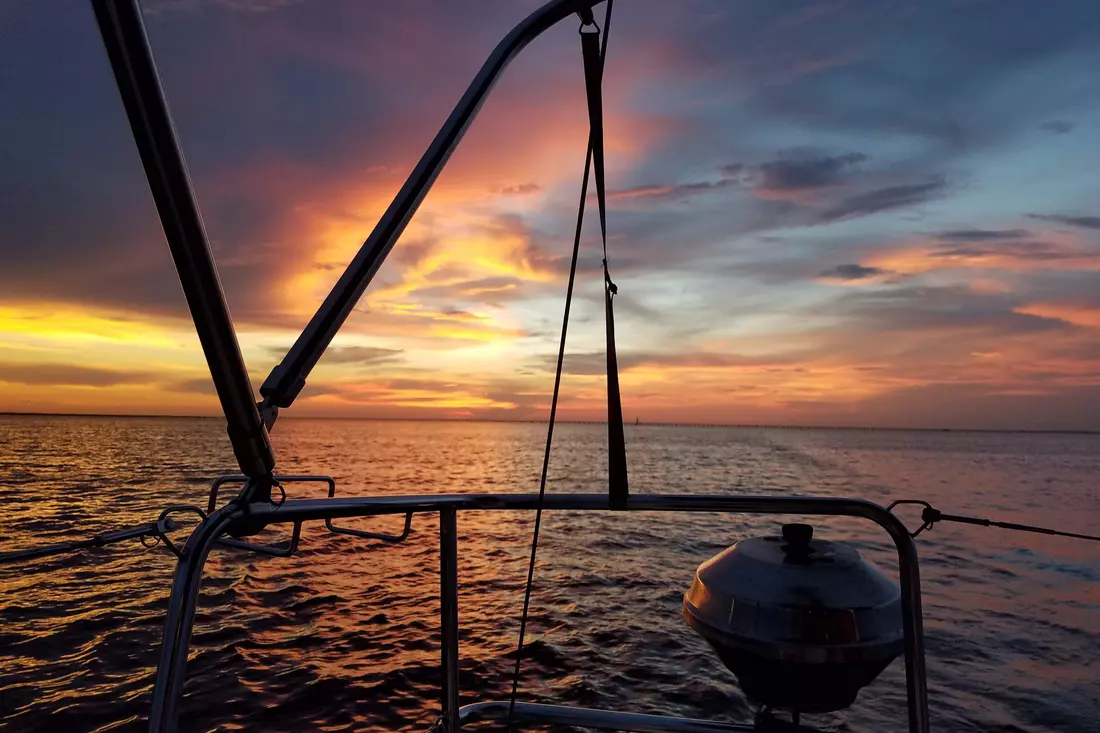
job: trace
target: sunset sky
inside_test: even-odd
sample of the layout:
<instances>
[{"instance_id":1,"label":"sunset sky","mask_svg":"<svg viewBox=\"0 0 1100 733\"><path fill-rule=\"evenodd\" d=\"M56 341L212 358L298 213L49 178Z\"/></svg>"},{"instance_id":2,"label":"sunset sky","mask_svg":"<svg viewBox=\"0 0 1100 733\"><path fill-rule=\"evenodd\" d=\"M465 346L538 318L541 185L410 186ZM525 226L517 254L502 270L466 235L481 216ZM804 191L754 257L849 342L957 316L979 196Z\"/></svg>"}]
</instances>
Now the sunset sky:
<instances>
[{"instance_id":1,"label":"sunset sky","mask_svg":"<svg viewBox=\"0 0 1100 733\"><path fill-rule=\"evenodd\" d=\"M979 0L770 2L741 0L618 0L611 34L606 76L610 254L615 279L623 403L627 421L878 426L1100 429L1100 16L1096 1ZM255 387L280 359L361 243L498 39L539 3L501 0L145 0L146 22ZM69 0L17 0L0 4L0 411L217 414L217 404L89 7ZM527 49L505 76L289 415L432 418L545 419L548 408L587 126L577 23L569 19ZM563 391L565 419L604 418L602 292L596 226L584 238Z\"/></svg>"}]
</instances>

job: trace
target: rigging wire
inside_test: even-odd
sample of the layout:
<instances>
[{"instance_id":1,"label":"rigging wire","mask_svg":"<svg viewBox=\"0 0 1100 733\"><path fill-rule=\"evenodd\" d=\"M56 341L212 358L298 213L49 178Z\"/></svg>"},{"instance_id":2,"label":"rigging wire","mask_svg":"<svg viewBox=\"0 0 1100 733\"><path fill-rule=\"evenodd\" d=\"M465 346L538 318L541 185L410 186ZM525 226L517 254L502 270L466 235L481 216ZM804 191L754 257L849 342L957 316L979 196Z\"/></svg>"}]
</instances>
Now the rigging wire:
<instances>
[{"instance_id":1,"label":"rigging wire","mask_svg":"<svg viewBox=\"0 0 1100 733\"><path fill-rule=\"evenodd\" d=\"M56 554L75 552L83 549L104 547L130 539L138 539L146 548L150 548L166 540L166 532L176 529L177 524L173 519L163 516L158 521L114 530L97 534L86 540L71 540L51 545L11 551L0 552L0 564L32 560Z\"/></svg>"},{"instance_id":2,"label":"rigging wire","mask_svg":"<svg viewBox=\"0 0 1100 733\"><path fill-rule=\"evenodd\" d=\"M897 505L919 505L924 507L921 518L923 524L910 535L914 538L926 530L930 530L938 522L950 522L1005 529L1100 542L1100 536L1077 533L1025 524L998 521L989 519L944 513L922 500L897 500L890 504L887 510L892 511Z\"/></svg>"},{"instance_id":3,"label":"rigging wire","mask_svg":"<svg viewBox=\"0 0 1100 733\"><path fill-rule=\"evenodd\" d=\"M572 297L574 288L588 184L593 158L593 135L590 131L584 167L564 309L563 318L547 432L529 560L512 683L507 721L507 728L510 733L513 727L515 708L528 619L538 545L557 408L558 404ZM613 0L607 0L600 54L601 66L606 53L613 4ZM586 25L592 23L591 16L581 21Z\"/></svg>"}]
</instances>

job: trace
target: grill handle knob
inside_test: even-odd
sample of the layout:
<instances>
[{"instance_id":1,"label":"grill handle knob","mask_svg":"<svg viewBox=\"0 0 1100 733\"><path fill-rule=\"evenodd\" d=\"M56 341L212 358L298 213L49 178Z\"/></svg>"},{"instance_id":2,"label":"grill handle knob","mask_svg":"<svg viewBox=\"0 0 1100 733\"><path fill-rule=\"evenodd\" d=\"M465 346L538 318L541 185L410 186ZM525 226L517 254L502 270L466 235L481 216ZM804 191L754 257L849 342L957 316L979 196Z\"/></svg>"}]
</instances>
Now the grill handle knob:
<instances>
[{"instance_id":1,"label":"grill handle knob","mask_svg":"<svg viewBox=\"0 0 1100 733\"><path fill-rule=\"evenodd\" d=\"M787 523L782 526L782 538L788 545L801 548L807 546L812 539L813 535L813 528L810 524L794 523Z\"/></svg>"}]
</instances>

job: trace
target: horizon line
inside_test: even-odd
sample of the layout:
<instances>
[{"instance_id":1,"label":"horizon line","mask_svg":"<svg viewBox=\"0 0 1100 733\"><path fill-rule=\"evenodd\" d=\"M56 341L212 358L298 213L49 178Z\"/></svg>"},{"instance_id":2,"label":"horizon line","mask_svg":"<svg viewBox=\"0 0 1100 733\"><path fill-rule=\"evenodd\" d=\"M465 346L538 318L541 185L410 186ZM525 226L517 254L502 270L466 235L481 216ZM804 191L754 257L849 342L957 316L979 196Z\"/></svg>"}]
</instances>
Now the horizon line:
<instances>
[{"instance_id":1,"label":"horizon line","mask_svg":"<svg viewBox=\"0 0 1100 733\"><path fill-rule=\"evenodd\" d=\"M970 428L830 425L734 423L670 422L666 421L631 423L624 420L624 425L643 427L724 428L757 429L818 430L945 432L1037 434L1070 434L1093 435L1100 434L1100 429L1018 428ZM425 418L413 417L329 416L298 415L281 417L286 420L334 420L388 422L448 422L526 424L545 424L548 420L528 419L494 419L490 418L438 417ZM125 413L101 413L14 411L0 411L0 417L57 417L179 419L224 420L223 415L188 415ZM593 425L605 425L607 420L555 420L560 424Z\"/></svg>"}]
</instances>

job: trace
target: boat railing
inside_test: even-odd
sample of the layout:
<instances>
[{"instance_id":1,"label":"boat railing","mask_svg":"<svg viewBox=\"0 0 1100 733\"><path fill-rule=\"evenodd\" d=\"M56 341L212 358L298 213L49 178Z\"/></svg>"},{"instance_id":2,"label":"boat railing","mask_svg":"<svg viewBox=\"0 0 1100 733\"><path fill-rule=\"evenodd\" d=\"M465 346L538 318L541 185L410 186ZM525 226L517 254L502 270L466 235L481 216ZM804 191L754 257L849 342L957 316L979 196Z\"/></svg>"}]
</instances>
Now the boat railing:
<instances>
[{"instance_id":1,"label":"boat railing","mask_svg":"<svg viewBox=\"0 0 1100 733\"><path fill-rule=\"evenodd\" d=\"M186 509L202 516L183 548L177 548L159 527L140 529L136 537L154 532L178 556L153 697L150 730L156 733L175 730L203 567L210 551L219 543L285 558L296 551L304 522L324 521L331 531L394 543L408 537L415 514L434 513L439 516L442 654L441 727L448 733L457 733L464 722L499 717L499 703L458 709L457 513L492 510L718 512L757 514L839 515L868 518L890 533L898 552L901 584L909 732L927 733L928 720L917 552L904 525L884 508L863 500L806 497L659 495L632 496L612 508L609 496L581 494L554 495L506 494L343 498L335 496L335 483L327 477L273 477L275 461L268 434L279 412L292 404L311 371L385 259L508 63L531 41L563 19L578 13L586 22L598 0L550 0L518 24L494 49L376 226L288 353L259 388L264 401L257 406L150 48L138 0L90 0L167 239L228 426L228 432L239 467L248 477L237 496L224 506L215 509L217 489L232 479L216 482L207 512L194 507L170 507L160 515L165 525L173 512ZM745 729L699 721L567 708L509 704L508 715L531 722L571 724L643 731L709 731ZM399 535L381 535L337 527L334 520L389 514L405 515L405 531ZM310 500L287 499L281 483L297 480L328 482L330 498ZM277 524L292 524L292 536L286 546L263 545L244 539ZM274 490L281 498L270 502Z\"/></svg>"},{"instance_id":2,"label":"boat railing","mask_svg":"<svg viewBox=\"0 0 1100 733\"><path fill-rule=\"evenodd\" d=\"M257 526L294 525L293 549L304 522L324 522L331 530L336 519L403 514L406 526L402 535L385 535L335 527L336 532L394 543L409 537L414 515L437 514L439 537L441 670L439 731L457 733L464 724L509 717L509 702L480 702L459 708L458 560L457 514L472 511L534 511L539 505L538 494L473 494L337 497L333 478L320 476L276 476L278 484L308 481L328 483L330 498L292 499L244 504L235 499L205 515L180 551L172 587L153 696L149 732L168 733L175 731L202 576L207 557L216 545L230 543L237 547L286 556L291 553L233 539L227 535L247 533ZM846 516L870 520L889 533L897 552L901 595L909 733L927 733L929 723L919 569L915 545L905 525L884 507L862 499L779 496L667 494L638 494L630 496L625 509L612 509L606 494L556 494L543 497L545 511L590 512L655 512ZM514 722L569 725L650 733L712 733L718 731L761 730L751 724L732 724L670 717L517 702L511 712ZM222 485L244 477L218 478L211 490L212 503Z\"/></svg>"}]
</instances>

